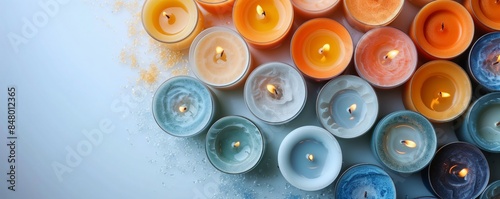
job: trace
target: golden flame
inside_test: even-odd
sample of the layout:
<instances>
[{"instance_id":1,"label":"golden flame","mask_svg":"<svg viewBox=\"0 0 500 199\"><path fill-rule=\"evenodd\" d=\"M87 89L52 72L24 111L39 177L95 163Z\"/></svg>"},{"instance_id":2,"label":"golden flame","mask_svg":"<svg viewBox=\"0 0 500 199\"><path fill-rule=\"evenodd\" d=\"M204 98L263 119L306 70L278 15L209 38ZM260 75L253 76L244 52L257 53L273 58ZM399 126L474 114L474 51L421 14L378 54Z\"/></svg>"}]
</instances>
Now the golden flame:
<instances>
[{"instance_id":1,"label":"golden flame","mask_svg":"<svg viewBox=\"0 0 500 199\"><path fill-rule=\"evenodd\" d=\"M277 89L274 85L270 84L267 85L267 90L271 93L277 95L278 95L278 93Z\"/></svg>"},{"instance_id":2,"label":"golden flame","mask_svg":"<svg viewBox=\"0 0 500 199\"><path fill-rule=\"evenodd\" d=\"M258 15L262 16L266 16L266 14L262 7L259 5L257 5L256 10Z\"/></svg>"},{"instance_id":3,"label":"golden flame","mask_svg":"<svg viewBox=\"0 0 500 199\"><path fill-rule=\"evenodd\" d=\"M447 98L451 96L450 93L444 92L439 92L438 95L443 98Z\"/></svg>"},{"instance_id":4,"label":"golden flame","mask_svg":"<svg viewBox=\"0 0 500 199\"><path fill-rule=\"evenodd\" d=\"M169 20L170 18L170 17L166 12L162 12L162 15L168 18Z\"/></svg>"},{"instance_id":5,"label":"golden flame","mask_svg":"<svg viewBox=\"0 0 500 199\"><path fill-rule=\"evenodd\" d=\"M319 53L322 54L325 52L329 52L330 50L330 45L328 44L324 44L322 48L319 49Z\"/></svg>"},{"instance_id":6,"label":"golden flame","mask_svg":"<svg viewBox=\"0 0 500 199\"><path fill-rule=\"evenodd\" d=\"M240 141L236 141L238 142L233 142L233 144L232 144L234 148L238 148L240 145L241 144Z\"/></svg>"},{"instance_id":7,"label":"golden flame","mask_svg":"<svg viewBox=\"0 0 500 199\"><path fill-rule=\"evenodd\" d=\"M391 60L395 58L399 53L399 50L392 50L388 52L384 58L387 59L391 59Z\"/></svg>"},{"instance_id":8,"label":"golden flame","mask_svg":"<svg viewBox=\"0 0 500 199\"><path fill-rule=\"evenodd\" d=\"M468 173L468 169L466 168L461 169L458 173L458 176L462 178L465 178L466 177Z\"/></svg>"},{"instance_id":9,"label":"golden flame","mask_svg":"<svg viewBox=\"0 0 500 199\"><path fill-rule=\"evenodd\" d=\"M314 161L314 156L311 154L307 154L307 159L310 161Z\"/></svg>"},{"instance_id":10,"label":"golden flame","mask_svg":"<svg viewBox=\"0 0 500 199\"><path fill-rule=\"evenodd\" d=\"M404 140L400 142L409 148L414 148L418 145L413 141L409 140Z\"/></svg>"},{"instance_id":11,"label":"golden flame","mask_svg":"<svg viewBox=\"0 0 500 199\"><path fill-rule=\"evenodd\" d=\"M348 111L351 115L357 108L357 105L356 104L352 104L348 109Z\"/></svg>"},{"instance_id":12,"label":"golden flame","mask_svg":"<svg viewBox=\"0 0 500 199\"><path fill-rule=\"evenodd\" d=\"M222 47L218 46L216 48L216 53L218 56L222 56L224 52L224 49Z\"/></svg>"},{"instance_id":13,"label":"golden flame","mask_svg":"<svg viewBox=\"0 0 500 199\"><path fill-rule=\"evenodd\" d=\"M179 106L179 110L182 114L183 113L187 111L187 107L185 106Z\"/></svg>"},{"instance_id":14,"label":"golden flame","mask_svg":"<svg viewBox=\"0 0 500 199\"><path fill-rule=\"evenodd\" d=\"M500 55L498 55L496 62L493 64L495 65L499 63L500 63Z\"/></svg>"}]
</instances>

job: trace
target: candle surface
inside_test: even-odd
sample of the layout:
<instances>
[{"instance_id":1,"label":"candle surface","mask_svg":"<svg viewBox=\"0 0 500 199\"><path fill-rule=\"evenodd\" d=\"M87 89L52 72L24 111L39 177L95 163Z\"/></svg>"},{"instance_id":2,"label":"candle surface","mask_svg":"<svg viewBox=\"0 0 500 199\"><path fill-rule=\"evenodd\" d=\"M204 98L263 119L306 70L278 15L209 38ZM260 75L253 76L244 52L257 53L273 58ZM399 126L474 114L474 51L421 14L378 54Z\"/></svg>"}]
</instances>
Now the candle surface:
<instances>
[{"instance_id":1,"label":"candle surface","mask_svg":"<svg viewBox=\"0 0 500 199\"><path fill-rule=\"evenodd\" d=\"M500 32L493 32L485 35L478 39L470 51L468 63L470 72L473 78L484 87L491 91L500 91Z\"/></svg>"},{"instance_id":2,"label":"candle surface","mask_svg":"<svg viewBox=\"0 0 500 199\"><path fill-rule=\"evenodd\" d=\"M337 182L335 189L335 198L368 198L389 199L396 198L396 191L394 183L390 176L381 168L377 166L368 164L362 164L353 166L345 171Z\"/></svg>"},{"instance_id":3,"label":"candle surface","mask_svg":"<svg viewBox=\"0 0 500 199\"><path fill-rule=\"evenodd\" d=\"M359 30L365 32L376 27L388 25L390 23L398 16L401 11L404 4L404 0L387 0L383 1L375 0L344 0L344 4L345 16L350 25Z\"/></svg>"},{"instance_id":4,"label":"candle surface","mask_svg":"<svg viewBox=\"0 0 500 199\"><path fill-rule=\"evenodd\" d=\"M296 13L297 13L304 17L311 18L316 17L325 16L331 13L335 8L339 2L339 0L313 0L315 1L307 0L293 0L291 1L295 9Z\"/></svg>"},{"instance_id":5,"label":"candle surface","mask_svg":"<svg viewBox=\"0 0 500 199\"><path fill-rule=\"evenodd\" d=\"M500 1L494 0L464 0L463 4L467 9L475 20L476 24L484 30L489 31L500 31L500 14L499 16L500 8Z\"/></svg>"},{"instance_id":6,"label":"candle surface","mask_svg":"<svg viewBox=\"0 0 500 199\"><path fill-rule=\"evenodd\" d=\"M198 4L202 7L207 11L213 14L222 14L231 11L233 7L234 1L235 0L196 0Z\"/></svg>"},{"instance_id":7,"label":"candle surface","mask_svg":"<svg viewBox=\"0 0 500 199\"><path fill-rule=\"evenodd\" d=\"M481 193L480 199L496 199L500 198L500 180L496 180L498 181L493 182L489 185L488 186L482 194Z\"/></svg>"}]
</instances>

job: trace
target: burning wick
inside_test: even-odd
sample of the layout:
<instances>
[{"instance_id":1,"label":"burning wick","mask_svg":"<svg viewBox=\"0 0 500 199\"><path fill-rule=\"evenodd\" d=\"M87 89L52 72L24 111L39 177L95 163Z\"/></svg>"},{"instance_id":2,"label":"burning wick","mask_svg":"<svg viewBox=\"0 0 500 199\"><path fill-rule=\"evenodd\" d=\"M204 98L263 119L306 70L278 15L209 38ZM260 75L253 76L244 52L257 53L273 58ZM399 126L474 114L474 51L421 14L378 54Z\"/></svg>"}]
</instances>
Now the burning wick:
<instances>
[{"instance_id":1,"label":"burning wick","mask_svg":"<svg viewBox=\"0 0 500 199\"><path fill-rule=\"evenodd\" d=\"M462 178L465 178L466 177L468 173L468 169L466 168L461 169L458 173L458 176Z\"/></svg>"},{"instance_id":2,"label":"burning wick","mask_svg":"<svg viewBox=\"0 0 500 199\"><path fill-rule=\"evenodd\" d=\"M256 10L258 15L262 17L263 18L267 17L266 16L266 13L260 5L257 5Z\"/></svg>"},{"instance_id":3,"label":"burning wick","mask_svg":"<svg viewBox=\"0 0 500 199\"><path fill-rule=\"evenodd\" d=\"M500 54L497 58L496 62L493 63L493 65L496 65L500 63Z\"/></svg>"},{"instance_id":4,"label":"burning wick","mask_svg":"<svg viewBox=\"0 0 500 199\"><path fill-rule=\"evenodd\" d=\"M172 18L165 12L163 12L162 15L166 17L168 19Z\"/></svg>"},{"instance_id":5,"label":"burning wick","mask_svg":"<svg viewBox=\"0 0 500 199\"><path fill-rule=\"evenodd\" d=\"M314 156L311 154L307 154L306 157L308 160L312 162L313 160L314 162Z\"/></svg>"},{"instance_id":6,"label":"burning wick","mask_svg":"<svg viewBox=\"0 0 500 199\"><path fill-rule=\"evenodd\" d=\"M414 148L418 145L416 143L410 140L403 140L400 142L409 148Z\"/></svg>"},{"instance_id":7,"label":"burning wick","mask_svg":"<svg viewBox=\"0 0 500 199\"><path fill-rule=\"evenodd\" d=\"M450 97L451 95L449 93L445 92L440 92L438 93L439 97L446 98Z\"/></svg>"},{"instance_id":8,"label":"burning wick","mask_svg":"<svg viewBox=\"0 0 500 199\"><path fill-rule=\"evenodd\" d=\"M392 50L388 52L384 57L384 59L391 59L391 60L395 58L399 53L399 51L397 50Z\"/></svg>"},{"instance_id":9,"label":"burning wick","mask_svg":"<svg viewBox=\"0 0 500 199\"><path fill-rule=\"evenodd\" d=\"M279 93L277 89L274 85L270 84L267 85L267 90L271 93L275 95L279 95Z\"/></svg>"},{"instance_id":10,"label":"burning wick","mask_svg":"<svg viewBox=\"0 0 500 199\"><path fill-rule=\"evenodd\" d=\"M179 109L180 112L183 113L187 111L187 107L185 106L180 106Z\"/></svg>"},{"instance_id":11,"label":"burning wick","mask_svg":"<svg viewBox=\"0 0 500 199\"><path fill-rule=\"evenodd\" d=\"M352 115L355 110L356 110L357 106L356 104L352 104L347 110L347 111L352 116L348 119L353 120L354 118Z\"/></svg>"},{"instance_id":12,"label":"burning wick","mask_svg":"<svg viewBox=\"0 0 500 199\"><path fill-rule=\"evenodd\" d=\"M214 60L215 61L216 61L220 59L221 60L226 61L226 54L224 53L224 49L222 47L218 46L216 48L216 54Z\"/></svg>"},{"instance_id":13,"label":"burning wick","mask_svg":"<svg viewBox=\"0 0 500 199\"><path fill-rule=\"evenodd\" d=\"M496 127L500 127L500 121L496 123Z\"/></svg>"},{"instance_id":14,"label":"burning wick","mask_svg":"<svg viewBox=\"0 0 500 199\"><path fill-rule=\"evenodd\" d=\"M325 52L329 52L330 50L330 45L328 44L324 44L322 48L320 48L318 52L323 55Z\"/></svg>"},{"instance_id":15,"label":"burning wick","mask_svg":"<svg viewBox=\"0 0 500 199\"><path fill-rule=\"evenodd\" d=\"M233 148L238 148L240 145L241 144L240 141L236 141L238 142L233 142L232 144Z\"/></svg>"}]
</instances>

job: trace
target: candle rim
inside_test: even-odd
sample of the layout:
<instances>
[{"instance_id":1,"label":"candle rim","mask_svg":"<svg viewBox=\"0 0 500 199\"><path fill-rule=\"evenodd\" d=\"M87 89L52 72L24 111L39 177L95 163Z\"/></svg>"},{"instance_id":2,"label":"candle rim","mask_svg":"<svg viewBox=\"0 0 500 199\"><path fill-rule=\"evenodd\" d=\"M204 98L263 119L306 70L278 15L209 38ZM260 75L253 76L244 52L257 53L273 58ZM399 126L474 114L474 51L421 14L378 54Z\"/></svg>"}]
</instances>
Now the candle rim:
<instances>
[{"instance_id":1,"label":"candle rim","mask_svg":"<svg viewBox=\"0 0 500 199\"><path fill-rule=\"evenodd\" d=\"M472 45L471 49L467 58L468 70L470 73L472 78L478 83L490 91L500 91L500 85L494 86L488 85L488 82L482 81L479 80L477 76L479 76L478 72L474 66L476 66L476 62L472 62L474 56L478 56L482 51L483 48L480 48L483 43L487 41L484 41L490 38L488 37L492 37L496 36L500 41L500 32L492 32L481 36L481 37L476 40L476 42Z\"/></svg>"},{"instance_id":2,"label":"candle rim","mask_svg":"<svg viewBox=\"0 0 500 199\"><path fill-rule=\"evenodd\" d=\"M349 0L344 0L343 5L345 13L346 18L348 18L363 26L368 27L366 28L362 28L357 26L359 25L354 25L353 27L363 32L365 32L376 27L385 26L393 22L399 15L402 12L404 4L404 0L400 0L400 4L399 5L393 14L386 20L380 23L370 24L363 21L362 21L354 16L350 10L353 8L349 8L349 7L345 1L351 1Z\"/></svg>"},{"instance_id":3,"label":"candle rim","mask_svg":"<svg viewBox=\"0 0 500 199\"><path fill-rule=\"evenodd\" d=\"M486 194L492 193L490 194L494 194L493 191L497 190L492 188L500 188L500 180L495 180L497 181L492 182L487 186L479 197L481 199L489 199L488 195Z\"/></svg>"},{"instance_id":4,"label":"candle rim","mask_svg":"<svg viewBox=\"0 0 500 199\"><path fill-rule=\"evenodd\" d=\"M482 96L473 102L470 108L467 112L465 116L465 120L467 131L477 147L485 151L493 153L500 153L500 146L491 145L483 141L484 139L479 136L476 127L477 120L478 120L481 113L480 112L484 111L487 107L491 105L495 105L500 106L500 92L493 92Z\"/></svg>"},{"instance_id":5,"label":"candle rim","mask_svg":"<svg viewBox=\"0 0 500 199\"><path fill-rule=\"evenodd\" d=\"M298 3L295 2L298 0L291 0L292 4L294 8L294 9L299 10L305 12L315 12L322 13L329 10L334 8L335 7L339 4L340 0L333 0L332 4L326 7L319 9L309 9L299 6Z\"/></svg>"},{"instance_id":6,"label":"candle rim","mask_svg":"<svg viewBox=\"0 0 500 199\"><path fill-rule=\"evenodd\" d=\"M337 196L336 193L338 193L339 187L342 180L347 174L351 174L348 172L351 172L356 169L358 169L361 167L366 167L375 169L380 172L377 174L381 174L389 178L392 186L391 187L394 194L393 197L387 197L390 198L396 198L397 192L396 187L394 181L390 175L382 168L379 166L375 164L367 163L357 163L347 168L339 177L334 186L335 196Z\"/></svg>"},{"instance_id":7,"label":"candle rim","mask_svg":"<svg viewBox=\"0 0 500 199\"><path fill-rule=\"evenodd\" d=\"M225 3L230 2L234 2L234 0L218 0L216 1L212 0L206 1L208 0L195 0L199 3L202 3L210 5L216 5Z\"/></svg>"},{"instance_id":8,"label":"candle rim","mask_svg":"<svg viewBox=\"0 0 500 199\"><path fill-rule=\"evenodd\" d=\"M469 3L466 7L471 7L468 10L471 15L475 17L474 18L480 26L489 31L500 31L500 22L496 22L492 20L485 15L481 9L479 4L479 0L471 0L469 1L465 1L463 2L464 4Z\"/></svg>"}]
</instances>

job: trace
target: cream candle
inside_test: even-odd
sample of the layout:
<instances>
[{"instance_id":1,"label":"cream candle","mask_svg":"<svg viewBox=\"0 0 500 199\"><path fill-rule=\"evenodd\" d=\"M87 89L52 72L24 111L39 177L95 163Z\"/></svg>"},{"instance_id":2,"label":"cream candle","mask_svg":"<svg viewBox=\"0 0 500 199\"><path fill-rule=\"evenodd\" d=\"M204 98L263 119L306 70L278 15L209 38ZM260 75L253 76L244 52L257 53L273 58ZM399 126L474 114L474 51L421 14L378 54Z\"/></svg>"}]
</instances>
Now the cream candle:
<instances>
[{"instance_id":1,"label":"cream candle","mask_svg":"<svg viewBox=\"0 0 500 199\"><path fill-rule=\"evenodd\" d=\"M344 5L345 17L350 25L360 31L365 32L376 27L385 26L394 21L401 11L404 4L404 0L387 0L383 1L375 0L344 0Z\"/></svg>"},{"instance_id":2,"label":"cream candle","mask_svg":"<svg viewBox=\"0 0 500 199\"><path fill-rule=\"evenodd\" d=\"M482 29L489 32L496 31L500 31L500 0L463 0L463 4L469 12L478 26Z\"/></svg>"},{"instance_id":3,"label":"cream candle","mask_svg":"<svg viewBox=\"0 0 500 199\"><path fill-rule=\"evenodd\" d=\"M302 17L309 18L326 17L327 15L332 14L333 10L336 9L337 6L340 1L341 0L317 0L313 1L307 0L292 0L292 5L293 3L295 13L296 13L302 16Z\"/></svg>"}]
</instances>

